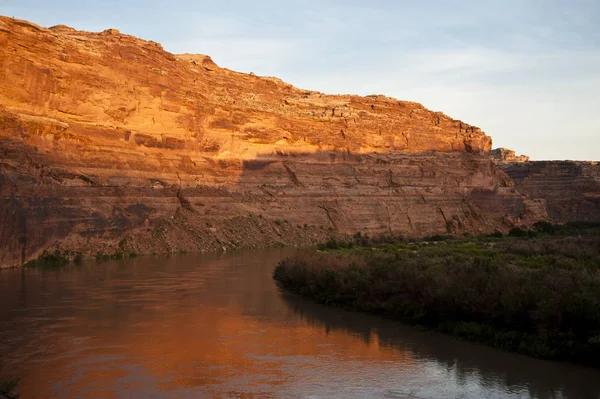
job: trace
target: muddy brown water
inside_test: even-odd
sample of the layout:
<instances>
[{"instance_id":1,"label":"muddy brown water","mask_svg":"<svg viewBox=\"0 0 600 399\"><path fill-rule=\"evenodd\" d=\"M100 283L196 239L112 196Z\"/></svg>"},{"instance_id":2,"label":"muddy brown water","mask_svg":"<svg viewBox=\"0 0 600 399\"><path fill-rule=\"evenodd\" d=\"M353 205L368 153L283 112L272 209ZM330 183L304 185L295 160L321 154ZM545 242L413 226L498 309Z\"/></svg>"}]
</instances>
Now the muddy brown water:
<instances>
[{"instance_id":1,"label":"muddy brown water","mask_svg":"<svg viewBox=\"0 0 600 399\"><path fill-rule=\"evenodd\" d=\"M100 263L93 262L57 269L0 270L0 376L20 376L22 398L404 398L600 398L600 371L566 363L541 361L464 342L439 334L417 330L395 322L361 314L326 308L281 291L271 279L273 267L291 250L270 250L211 255L185 255L169 257L148 257Z\"/></svg>"}]
</instances>

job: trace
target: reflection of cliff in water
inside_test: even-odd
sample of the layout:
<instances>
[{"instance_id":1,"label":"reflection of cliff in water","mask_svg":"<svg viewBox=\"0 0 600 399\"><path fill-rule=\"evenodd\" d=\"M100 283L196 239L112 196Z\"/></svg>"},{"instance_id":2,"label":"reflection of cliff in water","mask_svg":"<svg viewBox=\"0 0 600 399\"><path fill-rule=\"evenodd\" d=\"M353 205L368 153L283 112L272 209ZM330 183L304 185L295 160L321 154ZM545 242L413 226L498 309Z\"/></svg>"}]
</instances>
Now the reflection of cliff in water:
<instances>
[{"instance_id":1,"label":"reflection of cliff in water","mask_svg":"<svg viewBox=\"0 0 600 399\"><path fill-rule=\"evenodd\" d=\"M458 341L442 335L416 331L399 323L359 314L321 307L281 293L272 279L273 266L283 257L292 253L292 249L220 254L148 257L49 269L30 268L0 272L0 356L6 369L22 378L23 397L88 397L96 387L102 386L115 397L164 397L166 389L176 397L197 397L193 393L206 392L208 397L224 397L233 392L254 392L256 397L308 397L312 393L321 397L460 397L461 393L469 397L527 397L527 391L541 398L554 397L591 398L600 372L566 364L544 362L504 353ZM352 390L360 385L371 394L363 395ZM409 396L412 391L419 391L420 396Z\"/></svg>"},{"instance_id":2,"label":"reflection of cliff in water","mask_svg":"<svg viewBox=\"0 0 600 399\"><path fill-rule=\"evenodd\" d=\"M559 397L578 398L598 398L597 371L584 367L566 363L540 360L505 352L455 339L441 334L419 330L397 322L363 314L330 308L313 303L295 295L284 292L280 295L283 300L294 312L311 325L323 328L327 331L345 331L351 334L360 336L366 343L378 341L380 346L396 348L402 352L410 352L413 358L436 362L447 370L455 373L460 381L466 380L469 376L477 375L484 385L494 385L500 383L516 391L525 388L533 398L555 398Z\"/></svg>"}]
</instances>

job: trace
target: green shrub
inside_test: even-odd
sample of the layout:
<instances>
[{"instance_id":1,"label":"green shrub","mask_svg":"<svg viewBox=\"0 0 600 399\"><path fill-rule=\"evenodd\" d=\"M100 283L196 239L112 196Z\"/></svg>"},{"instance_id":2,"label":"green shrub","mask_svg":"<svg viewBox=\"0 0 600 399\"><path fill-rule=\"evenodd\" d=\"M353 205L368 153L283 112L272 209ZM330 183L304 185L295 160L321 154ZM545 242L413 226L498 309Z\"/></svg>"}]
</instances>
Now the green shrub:
<instances>
[{"instance_id":1,"label":"green shrub","mask_svg":"<svg viewBox=\"0 0 600 399\"><path fill-rule=\"evenodd\" d=\"M0 380L0 392L1 396L8 398L18 398L18 395L14 393L20 382L20 378L9 378L11 379Z\"/></svg>"},{"instance_id":2,"label":"green shrub","mask_svg":"<svg viewBox=\"0 0 600 399\"><path fill-rule=\"evenodd\" d=\"M324 244L319 245L318 249L319 248L321 250L335 250L340 248L340 244L334 239L330 239Z\"/></svg>"},{"instance_id":3,"label":"green shrub","mask_svg":"<svg viewBox=\"0 0 600 399\"><path fill-rule=\"evenodd\" d=\"M107 254L102 252L97 252L96 256L96 260L99 261L103 261L108 260L110 259L110 255Z\"/></svg>"},{"instance_id":4,"label":"green shrub","mask_svg":"<svg viewBox=\"0 0 600 399\"><path fill-rule=\"evenodd\" d=\"M436 234L436 235L429 236L424 238L423 241L427 241L436 242L448 240L452 237L449 236Z\"/></svg>"},{"instance_id":5,"label":"green shrub","mask_svg":"<svg viewBox=\"0 0 600 399\"><path fill-rule=\"evenodd\" d=\"M541 222L536 222L533 226L534 230L543 233L552 235L556 233L557 230L555 225L551 223L543 221L539 221Z\"/></svg>"},{"instance_id":6,"label":"green shrub","mask_svg":"<svg viewBox=\"0 0 600 399\"><path fill-rule=\"evenodd\" d=\"M521 228L517 227L513 228L509 231L509 236L514 237L526 237L528 236L528 232L525 230Z\"/></svg>"},{"instance_id":7,"label":"green shrub","mask_svg":"<svg viewBox=\"0 0 600 399\"><path fill-rule=\"evenodd\" d=\"M70 261L68 257L61 254L53 254L45 253L36 259L25 264L26 267L58 267L63 266L69 264Z\"/></svg>"}]
</instances>

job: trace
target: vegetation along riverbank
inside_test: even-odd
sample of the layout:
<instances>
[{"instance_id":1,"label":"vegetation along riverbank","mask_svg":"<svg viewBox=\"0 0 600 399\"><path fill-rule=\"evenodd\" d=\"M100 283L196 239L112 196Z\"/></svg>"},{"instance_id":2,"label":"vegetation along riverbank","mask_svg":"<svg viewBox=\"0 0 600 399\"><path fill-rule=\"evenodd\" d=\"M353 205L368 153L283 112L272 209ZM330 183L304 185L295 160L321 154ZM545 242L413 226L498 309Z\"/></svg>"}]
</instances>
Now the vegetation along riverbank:
<instances>
[{"instance_id":1,"label":"vegetation along riverbank","mask_svg":"<svg viewBox=\"0 0 600 399\"><path fill-rule=\"evenodd\" d=\"M454 238L437 236L418 241L411 241L396 237L366 238L359 235L349 242L329 241L317 250L301 252L280 262L274 272L274 278L283 288L324 304L381 315L499 348L541 358L567 360L600 367L600 223L569 223L564 226L538 222L531 231L513 229L508 236L498 233L487 236Z\"/></svg>"}]
</instances>

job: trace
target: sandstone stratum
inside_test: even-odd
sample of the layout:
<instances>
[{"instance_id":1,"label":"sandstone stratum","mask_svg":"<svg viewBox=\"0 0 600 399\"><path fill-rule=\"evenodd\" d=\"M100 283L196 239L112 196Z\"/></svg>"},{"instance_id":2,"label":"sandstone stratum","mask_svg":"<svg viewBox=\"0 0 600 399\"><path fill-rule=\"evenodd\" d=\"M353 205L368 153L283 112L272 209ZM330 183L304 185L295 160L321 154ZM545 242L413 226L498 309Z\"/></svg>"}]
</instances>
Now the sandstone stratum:
<instances>
[{"instance_id":1,"label":"sandstone stratum","mask_svg":"<svg viewBox=\"0 0 600 399\"><path fill-rule=\"evenodd\" d=\"M0 266L20 265L45 253L90 256L119 253L153 253L218 250L271 245L309 245L336 235L385 233L418 236L441 233L490 232L547 219L545 201L523 195L487 155L491 148L491 139L478 128L413 103L381 96L330 95L298 89L276 78L239 73L218 66L206 55L170 54L157 43L143 40L110 29L100 33L81 32L62 25L45 28L23 21L0 16Z\"/></svg>"}]
</instances>

